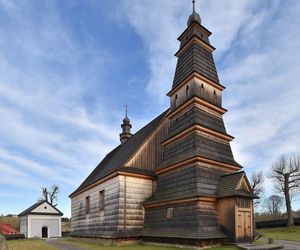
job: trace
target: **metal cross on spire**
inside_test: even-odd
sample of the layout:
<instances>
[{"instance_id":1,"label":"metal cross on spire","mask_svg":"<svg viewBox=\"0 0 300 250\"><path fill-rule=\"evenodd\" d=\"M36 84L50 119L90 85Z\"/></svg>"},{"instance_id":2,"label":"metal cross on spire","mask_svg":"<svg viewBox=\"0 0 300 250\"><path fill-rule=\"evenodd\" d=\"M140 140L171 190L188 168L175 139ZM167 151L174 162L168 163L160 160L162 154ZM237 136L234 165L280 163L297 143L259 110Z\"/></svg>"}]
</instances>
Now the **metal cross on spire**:
<instances>
[{"instance_id":1,"label":"metal cross on spire","mask_svg":"<svg viewBox=\"0 0 300 250\"><path fill-rule=\"evenodd\" d=\"M128 105L126 103L125 108L126 116L127 118L128 109Z\"/></svg>"},{"instance_id":2,"label":"metal cross on spire","mask_svg":"<svg viewBox=\"0 0 300 250\"><path fill-rule=\"evenodd\" d=\"M195 12L195 0L192 0L193 6L193 12Z\"/></svg>"}]
</instances>

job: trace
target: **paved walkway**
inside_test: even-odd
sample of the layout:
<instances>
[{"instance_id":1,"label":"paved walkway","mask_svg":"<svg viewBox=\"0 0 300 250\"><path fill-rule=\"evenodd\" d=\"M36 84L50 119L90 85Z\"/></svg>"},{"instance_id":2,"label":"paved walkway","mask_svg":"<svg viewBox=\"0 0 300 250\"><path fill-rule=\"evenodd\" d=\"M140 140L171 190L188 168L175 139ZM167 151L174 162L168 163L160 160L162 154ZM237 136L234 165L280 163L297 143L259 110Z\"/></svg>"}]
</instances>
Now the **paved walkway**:
<instances>
[{"instance_id":1,"label":"paved walkway","mask_svg":"<svg viewBox=\"0 0 300 250\"><path fill-rule=\"evenodd\" d=\"M276 239L276 243L277 243L284 246L284 249L289 250L300 250L300 242L291 241L277 240ZM299 236L300 238L300 235Z\"/></svg>"},{"instance_id":2,"label":"paved walkway","mask_svg":"<svg viewBox=\"0 0 300 250\"><path fill-rule=\"evenodd\" d=\"M53 246L59 249L60 250L86 250L88 249L81 248L71 245L67 243L65 243L58 239L48 239L47 242L48 245Z\"/></svg>"}]
</instances>

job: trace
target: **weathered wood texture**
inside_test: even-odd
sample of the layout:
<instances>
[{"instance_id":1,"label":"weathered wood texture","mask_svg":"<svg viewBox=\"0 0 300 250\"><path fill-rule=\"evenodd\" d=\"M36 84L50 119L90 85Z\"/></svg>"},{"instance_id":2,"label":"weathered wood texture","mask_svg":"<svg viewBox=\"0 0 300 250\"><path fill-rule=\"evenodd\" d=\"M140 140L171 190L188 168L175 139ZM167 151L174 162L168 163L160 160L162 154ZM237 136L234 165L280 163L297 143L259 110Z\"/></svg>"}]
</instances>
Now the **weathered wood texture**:
<instances>
[{"instance_id":1,"label":"weathered wood texture","mask_svg":"<svg viewBox=\"0 0 300 250\"><path fill-rule=\"evenodd\" d=\"M219 199L217 204L218 212L218 221L220 225L221 230L227 235L230 242L234 242L236 240L235 235L235 202L236 202L234 197L229 198Z\"/></svg>"},{"instance_id":2,"label":"weathered wood texture","mask_svg":"<svg viewBox=\"0 0 300 250\"><path fill-rule=\"evenodd\" d=\"M145 210L145 224L143 232L143 236L160 237L170 237L187 238L196 239L219 238L225 237L220 231L217 220L216 204L209 202L199 202L184 203L173 205L157 207L147 208ZM167 218L167 214L168 208L173 208L172 218Z\"/></svg>"},{"instance_id":3,"label":"weathered wood texture","mask_svg":"<svg viewBox=\"0 0 300 250\"><path fill-rule=\"evenodd\" d=\"M79 195L72 198L72 235L102 237L116 237L139 236L144 223L144 213L142 203L151 196L153 187L152 180L138 178L125 176L117 176ZM90 197L90 212L86 214L85 204L87 195ZM100 204L100 191L104 190L104 210L101 209Z\"/></svg>"},{"instance_id":4,"label":"weathered wood texture","mask_svg":"<svg viewBox=\"0 0 300 250\"><path fill-rule=\"evenodd\" d=\"M144 209L142 205L152 194L152 190L153 180L135 178L126 176L120 176L120 195L119 218L119 231L126 235L140 235L144 224Z\"/></svg>"},{"instance_id":5,"label":"weathered wood texture","mask_svg":"<svg viewBox=\"0 0 300 250\"><path fill-rule=\"evenodd\" d=\"M237 190L246 191L246 192L250 192L250 190L246 180L244 176L239 183L237 187Z\"/></svg>"},{"instance_id":6,"label":"weathered wood texture","mask_svg":"<svg viewBox=\"0 0 300 250\"><path fill-rule=\"evenodd\" d=\"M162 123L160 125L149 137L142 145L138 150L124 165L126 166L145 169L151 171L155 171L156 167L160 165L162 160L162 147L161 142L165 140L167 136L168 132L169 125L169 121L168 119L164 119Z\"/></svg>"},{"instance_id":7,"label":"weathered wood texture","mask_svg":"<svg viewBox=\"0 0 300 250\"><path fill-rule=\"evenodd\" d=\"M97 235L109 236L113 235L117 232L119 225L120 192L120 177L118 176L107 181L72 198L72 207L71 211L72 215L72 223L71 221L72 233L73 235L88 236L99 236ZM105 207L104 211L100 211L99 206L99 192L105 189ZM86 209L85 200L87 196L90 196L90 213L86 215Z\"/></svg>"},{"instance_id":8,"label":"weathered wood texture","mask_svg":"<svg viewBox=\"0 0 300 250\"><path fill-rule=\"evenodd\" d=\"M226 134L226 130L224 124L223 119L217 116L213 115L208 112L198 108L194 106L189 109L183 113L180 117L178 117L170 123L169 136L170 137L181 132L182 131L194 125L198 124L211 129L217 131L221 133Z\"/></svg>"},{"instance_id":9,"label":"weathered wood texture","mask_svg":"<svg viewBox=\"0 0 300 250\"><path fill-rule=\"evenodd\" d=\"M157 202L165 200L179 199L192 197L197 196L209 196L214 197L220 177L225 173L223 171L210 168L201 163L197 164L193 164L178 168L172 171L161 174L158 177L157 184L157 188L152 198L152 202Z\"/></svg>"},{"instance_id":10,"label":"weathered wood texture","mask_svg":"<svg viewBox=\"0 0 300 250\"><path fill-rule=\"evenodd\" d=\"M214 61L212 53L200 45L196 43L192 43L178 58L174 79L173 87L179 84L190 75L194 72L196 72L202 75L213 82L218 83L219 81Z\"/></svg>"},{"instance_id":11,"label":"weathered wood texture","mask_svg":"<svg viewBox=\"0 0 300 250\"><path fill-rule=\"evenodd\" d=\"M196 156L204 157L213 160L221 162L230 164L237 165L233 157L232 151L229 143L221 142L209 137L204 136L197 133L193 133L177 141L164 147L163 162L163 166L168 166L189 158Z\"/></svg>"},{"instance_id":12,"label":"weathered wood texture","mask_svg":"<svg viewBox=\"0 0 300 250\"><path fill-rule=\"evenodd\" d=\"M191 98L195 96L197 96L206 101L210 103L219 107L221 107L222 101L222 95L221 91L214 87L208 84L207 83L196 78L191 79L187 84L185 84L171 96L171 110L173 110L177 108Z\"/></svg>"},{"instance_id":13,"label":"weathered wood texture","mask_svg":"<svg viewBox=\"0 0 300 250\"><path fill-rule=\"evenodd\" d=\"M235 211L235 215L236 215L235 219L236 223L236 242L251 242L253 238L253 213L252 208L241 208L237 206L236 205Z\"/></svg>"}]
</instances>

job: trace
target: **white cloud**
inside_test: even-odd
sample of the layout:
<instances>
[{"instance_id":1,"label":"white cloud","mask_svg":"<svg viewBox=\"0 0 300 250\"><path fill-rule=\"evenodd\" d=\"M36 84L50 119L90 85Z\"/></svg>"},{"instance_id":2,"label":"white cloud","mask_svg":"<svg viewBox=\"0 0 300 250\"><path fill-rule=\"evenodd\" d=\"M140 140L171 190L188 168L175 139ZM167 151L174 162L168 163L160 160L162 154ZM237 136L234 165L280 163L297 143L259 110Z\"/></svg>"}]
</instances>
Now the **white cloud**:
<instances>
[{"instance_id":1,"label":"white cloud","mask_svg":"<svg viewBox=\"0 0 300 250\"><path fill-rule=\"evenodd\" d=\"M228 87L224 94L224 107L230 109L225 119L228 130L236 138L232 145L236 159L244 165L246 171L262 170L267 171L272 162L282 153L299 153L300 137L298 136L300 127L300 106L298 76L300 61L298 54L300 37L298 32L299 22L298 14L300 7L298 2L265 1L265 2L249 0L243 1L235 0L227 1L215 0L213 1L201 1L197 9L201 16L203 25L212 31L211 42L217 49L215 55L221 81ZM179 43L174 39L184 30L186 21L191 7L185 1L145 1L122 1L122 8L118 10L136 31L143 41L148 53L148 60L151 74L147 88L154 98L160 100L159 105L167 105L167 101L164 97L165 93L170 89L175 69L175 61L173 55L179 47Z\"/></svg>"},{"instance_id":2,"label":"white cloud","mask_svg":"<svg viewBox=\"0 0 300 250\"><path fill-rule=\"evenodd\" d=\"M55 3L49 2L27 4L19 2L7 1L0 1L0 9L6 22L0 27L0 43L2 50L0 57L0 114L1 118L0 129L0 158L1 172L7 176L2 182L16 186L33 187L38 191L42 185L52 184L57 182L74 187L78 186L80 182L95 166L101 158L106 154L117 144L118 136L117 128L113 129L110 123L115 117L114 112L109 111L102 107L91 110L86 109L87 104L83 99L87 88L96 83L101 89L101 78L105 78L106 74L105 70L114 60L109 57L107 52L101 49L99 44L95 48L92 40L83 46L69 29L62 21ZM35 10L40 6L44 7L42 15ZM104 102L106 96L99 93L98 97ZM31 181L36 184L30 186Z\"/></svg>"},{"instance_id":3,"label":"white cloud","mask_svg":"<svg viewBox=\"0 0 300 250\"><path fill-rule=\"evenodd\" d=\"M114 122L121 112L109 108L105 105L107 81L111 66L116 60L89 36L83 46L62 20L53 2L45 2L43 13L36 11L36 2L27 3L1 0L0 4L1 18L6 18L0 28L0 113L1 117L0 130L0 165L11 183L20 183L25 186L33 180L28 172L35 176L40 176L44 170L50 175L35 185L37 191L40 185L50 183L56 179L67 185L77 186L83 178L95 167L96 163L118 143L119 123ZM300 7L298 1L291 2L248 0L213 1L200 1L197 7L204 25L212 31L211 42L217 49L215 56L221 82L228 87L224 94L224 107L230 110L225 116L226 125L229 133L236 137L232 145L236 159L245 166L246 171L261 169L266 170L279 154L298 152L300 143L299 130L300 126L299 107L298 65L299 37L298 33L299 21L297 17ZM147 52L150 77L146 88L153 101L152 105L158 110L169 105L168 99L165 95L171 87L177 59L173 56L180 46L176 39L185 28L187 19L191 11L191 4L180 0L153 1L123 0L116 10L117 19L128 22L141 39ZM147 123L149 114L143 114L138 119L136 114L131 115L134 128L138 128ZM97 84L97 92L97 104L89 105L89 97L84 96Z\"/></svg>"}]
</instances>

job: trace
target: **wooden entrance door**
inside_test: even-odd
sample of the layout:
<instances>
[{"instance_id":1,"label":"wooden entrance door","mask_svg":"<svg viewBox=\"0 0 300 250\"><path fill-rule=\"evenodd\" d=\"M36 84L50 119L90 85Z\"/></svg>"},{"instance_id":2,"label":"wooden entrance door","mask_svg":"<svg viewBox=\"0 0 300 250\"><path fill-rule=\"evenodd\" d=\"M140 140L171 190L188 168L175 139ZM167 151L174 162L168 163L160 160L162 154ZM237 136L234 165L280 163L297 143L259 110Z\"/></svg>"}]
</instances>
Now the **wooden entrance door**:
<instances>
[{"instance_id":1,"label":"wooden entrance door","mask_svg":"<svg viewBox=\"0 0 300 250\"><path fill-rule=\"evenodd\" d=\"M236 221L236 236L237 242L251 242L252 238L252 213L251 209L244 209L238 208L236 212L237 212Z\"/></svg>"},{"instance_id":2,"label":"wooden entrance door","mask_svg":"<svg viewBox=\"0 0 300 250\"><path fill-rule=\"evenodd\" d=\"M42 227L42 238L48 238L48 228L46 227Z\"/></svg>"}]
</instances>

